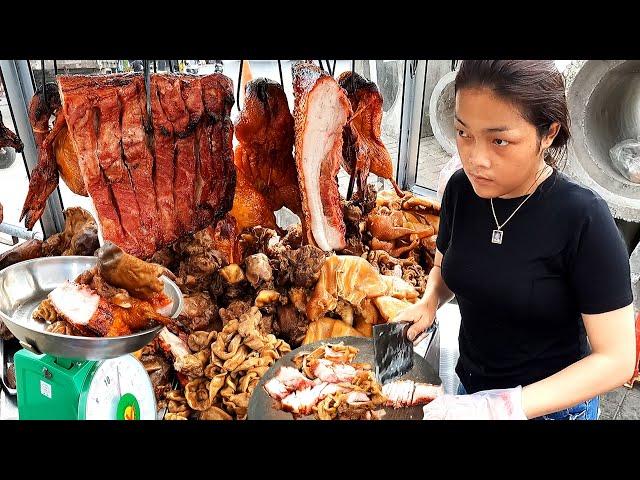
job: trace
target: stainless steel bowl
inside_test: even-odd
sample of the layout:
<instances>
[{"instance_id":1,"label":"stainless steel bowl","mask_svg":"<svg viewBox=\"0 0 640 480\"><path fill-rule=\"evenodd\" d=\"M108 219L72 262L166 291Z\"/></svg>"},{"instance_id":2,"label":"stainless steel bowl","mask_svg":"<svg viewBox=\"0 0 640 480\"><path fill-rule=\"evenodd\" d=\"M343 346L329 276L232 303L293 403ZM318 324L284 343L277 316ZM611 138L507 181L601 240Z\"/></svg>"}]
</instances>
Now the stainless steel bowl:
<instances>
[{"instance_id":1,"label":"stainless steel bowl","mask_svg":"<svg viewBox=\"0 0 640 480\"><path fill-rule=\"evenodd\" d=\"M44 331L48 324L32 319L33 312L49 293L67 280L72 281L81 273L97 265L97 257L78 256L40 258L17 263L0 271L0 318L7 326L23 347L37 354L45 353L59 357L82 360L96 360L114 358L137 351L152 341L163 327L159 326L130 335L114 337L90 337L66 335ZM174 282L162 275L164 291L173 301L173 308L170 316L175 319L183 309L182 293Z\"/></svg>"}]
</instances>

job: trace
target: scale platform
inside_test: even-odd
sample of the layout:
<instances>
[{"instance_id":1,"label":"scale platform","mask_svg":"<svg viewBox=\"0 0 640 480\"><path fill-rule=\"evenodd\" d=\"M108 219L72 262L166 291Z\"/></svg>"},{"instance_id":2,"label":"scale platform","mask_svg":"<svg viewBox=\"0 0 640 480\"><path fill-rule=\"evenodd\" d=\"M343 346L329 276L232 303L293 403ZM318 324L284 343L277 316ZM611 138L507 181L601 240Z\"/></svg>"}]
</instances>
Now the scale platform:
<instances>
[{"instance_id":1,"label":"scale platform","mask_svg":"<svg viewBox=\"0 0 640 480\"><path fill-rule=\"evenodd\" d=\"M19 419L156 419L156 404L152 384L144 367L131 353L139 350L152 341L163 327L159 326L130 335L115 337L84 337L45 332L46 324L32 319L32 313L39 304L53 289L96 265L97 257L69 256L33 259L10 266L0 272L0 316L23 348L14 354L16 376ZM164 292L174 301L170 317L175 318L180 314L183 304L182 294L174 282L163 276Z\"/></svg>"}]
</instances>

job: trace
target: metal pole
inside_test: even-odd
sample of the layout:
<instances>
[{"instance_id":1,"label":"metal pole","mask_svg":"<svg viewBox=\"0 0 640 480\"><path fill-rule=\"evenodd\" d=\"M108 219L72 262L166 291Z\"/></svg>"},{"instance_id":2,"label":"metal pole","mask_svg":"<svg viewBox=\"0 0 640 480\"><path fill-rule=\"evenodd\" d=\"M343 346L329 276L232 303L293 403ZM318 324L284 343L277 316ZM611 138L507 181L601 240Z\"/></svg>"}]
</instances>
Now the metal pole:
<instances>
[{"instance_id":1,"label":"metal pole","mask_svg":"<svg viewBox=\"0 0 640 480\"><path fill-rule=\"evenodd\" d=\"M14 115L16 130L24 145L23 155L27 167L28 177L37 163L38 156L31 126L28 117L28 106L34 92L31 74L27 60L0 60L0 67L5 81L7 97L11 105ZM43 234L47 237L63 230L64 226L64 218L58 190L50 195L41 219Z\"/></svg>"},{"instance_id":2,"label":"metal pole","mask_svg":"<svg viewBox=\"0 0 640 480\"><path fill-rule=\"evenodd\" d=\"M403 87L403 96L399 152L398 158L397 181L400 187L406 190L411 189L415 182L417 167L417 157L419 145L421 115L424 92L424 85L426 73L426 60L405 60L405 73Z\"/></svg>"},{"instance_id":3,"label":"metal pole","mask_svg":"<svg viewBox=\"0 0 640 480\"><path fill-rule=\"evenodd\" d=\"M24 227L19 226L11 224L3 223L0 226L0 233L6 234L10 236L28 240L32 239L36 239L43 240L42 233L28 230Z\"/></svg>"}]
</instances>

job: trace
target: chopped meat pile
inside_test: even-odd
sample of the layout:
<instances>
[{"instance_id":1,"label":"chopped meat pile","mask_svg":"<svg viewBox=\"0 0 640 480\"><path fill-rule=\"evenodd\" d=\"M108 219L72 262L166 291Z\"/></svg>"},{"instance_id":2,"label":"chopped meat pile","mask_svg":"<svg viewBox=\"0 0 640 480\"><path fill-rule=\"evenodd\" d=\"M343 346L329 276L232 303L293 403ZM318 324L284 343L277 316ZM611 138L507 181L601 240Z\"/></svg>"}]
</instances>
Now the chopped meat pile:
<instances>
[{"instance_id":1,"label":"chopped meat pile","mask_svg":"<svg viewBox=\"0 0 640 480\"><path fill-rule=\"evenodd\" d=\"M342 343L323 345L312 352L300 353L292 360L297 368L284 366L279 369L275 376L263 384L267 394L275 400L274 407L292 413L294 418L313 414L315 418L323 420L338 419L380 419L385 413L381 406L396 408L426 404L443 393L442 386L438 386L410 381L395 381L382 386L376 381L369 364L353 362L359 350L351 346L346 346Z\"/></svg>"}]
</instances>

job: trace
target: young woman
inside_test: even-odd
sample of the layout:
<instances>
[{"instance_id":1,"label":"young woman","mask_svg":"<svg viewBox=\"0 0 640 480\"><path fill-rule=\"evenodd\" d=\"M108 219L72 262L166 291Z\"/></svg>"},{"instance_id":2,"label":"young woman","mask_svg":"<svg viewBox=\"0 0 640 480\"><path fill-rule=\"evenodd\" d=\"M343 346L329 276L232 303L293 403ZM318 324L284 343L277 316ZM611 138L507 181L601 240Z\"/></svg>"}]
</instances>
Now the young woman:
<instances>
[{"instance_id":1,"label":"young woman","mask_svg":"<svg viewBox=\"0 0 640 480\"><path fill-rule=\"evenodd\" d=\"M460 357L456 368L461 384L457 395L445 395L425 406L425 418L560 419L597 419L599 395L623 384L633 373L635 358L635 335L628 253L605 201L593 192L574 183L556 169L569 141L569 120L562 76L551 61L484 60L463 62L456 77L455 124L458 150L463 167L450 178L443 196L435 263L423 298L396 318L414 322L407 335L412 340L433 323L437 308L456 296L462 317L459 338Z\"/></svg>"}]
</instances>

